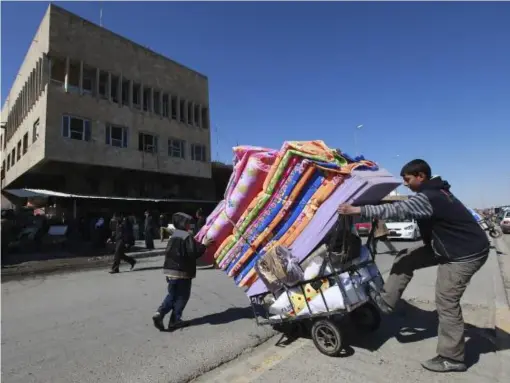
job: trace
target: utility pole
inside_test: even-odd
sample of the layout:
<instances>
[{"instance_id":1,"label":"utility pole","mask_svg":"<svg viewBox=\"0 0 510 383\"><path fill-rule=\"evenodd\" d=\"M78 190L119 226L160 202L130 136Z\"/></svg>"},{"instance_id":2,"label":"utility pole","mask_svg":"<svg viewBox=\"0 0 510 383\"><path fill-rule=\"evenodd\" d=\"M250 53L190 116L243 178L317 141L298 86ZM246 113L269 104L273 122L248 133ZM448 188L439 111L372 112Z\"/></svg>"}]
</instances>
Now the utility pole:
<instances>
[{"instance_id":1,"label":"utility pole","mask_svg":"<svg viewBox=\"0 0 510 383\"><path fill-rule=\"evenodd\" d=\"M355 155L357 156L359 155L358 146L358 141L357 132L363 128L363 125L361 124L359 125L357 125L354 131L354 137L355 151Z\"/></svg>"},{"instance_id":2,"label":"utility pole","mask_svg":"<svg viewBox=\"0 0 510 383\"><path fill-rule=\"evenodd\" d=\"M99 22L99 24L102 28L103 24L102 22L103 16L103 3L101 0L100 5Z\"/></svg>"}]
</instances>

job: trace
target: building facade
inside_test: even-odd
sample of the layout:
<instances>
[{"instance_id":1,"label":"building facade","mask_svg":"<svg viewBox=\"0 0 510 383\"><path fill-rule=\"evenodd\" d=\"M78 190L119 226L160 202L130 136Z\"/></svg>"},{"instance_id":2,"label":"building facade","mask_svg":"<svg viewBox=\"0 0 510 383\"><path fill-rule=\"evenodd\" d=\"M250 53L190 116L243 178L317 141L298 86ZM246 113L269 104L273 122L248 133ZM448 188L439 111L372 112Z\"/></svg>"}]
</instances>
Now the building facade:
<instances>
[{"instance_id":1,"label":"building facade","mask_svg":"<svg viewBox=\"0 0 510 383\"><path fill-rule=\"evenodd\" d=\"M39 27L2 109L1 147L2 151L2 189L29 187L85 194L167 198L184 196L188 198L211 198L214 188L211 181L209 94L207 77L77 16L55 5L50 5Z\"/></svg>"}]
</instances>

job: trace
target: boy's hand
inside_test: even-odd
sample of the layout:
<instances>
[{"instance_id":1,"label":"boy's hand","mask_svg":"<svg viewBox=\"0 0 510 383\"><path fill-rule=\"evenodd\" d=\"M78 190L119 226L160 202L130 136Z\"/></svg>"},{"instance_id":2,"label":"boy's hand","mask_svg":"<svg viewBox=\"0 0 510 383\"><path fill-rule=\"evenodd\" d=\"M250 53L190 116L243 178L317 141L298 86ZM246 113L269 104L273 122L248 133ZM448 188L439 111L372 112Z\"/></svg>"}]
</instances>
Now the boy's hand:
<instances>
[{"instance_id":1,"label":"boy's hand","mask_svg":"<svg viewBox=\"0 0 510 383\"><path fill-rule=\"evenodd\" d=\"M206 238L206 239L203 243L204 246L207 247L213 244L214 242L214 240L210 238Z\"/></svg>"},{"instance_id":2,"label":"boy's hand","mask_svg":"<svg viewBox=\"0 0 510 383\"><path fill-rule=\"evenodd\" d=\"M355 207L351 205L347 204L341 204L338 208L337 210L339 214L344 215L360 215L361 213L361 208L359 207Z\"/></svg>"}]
</instances>

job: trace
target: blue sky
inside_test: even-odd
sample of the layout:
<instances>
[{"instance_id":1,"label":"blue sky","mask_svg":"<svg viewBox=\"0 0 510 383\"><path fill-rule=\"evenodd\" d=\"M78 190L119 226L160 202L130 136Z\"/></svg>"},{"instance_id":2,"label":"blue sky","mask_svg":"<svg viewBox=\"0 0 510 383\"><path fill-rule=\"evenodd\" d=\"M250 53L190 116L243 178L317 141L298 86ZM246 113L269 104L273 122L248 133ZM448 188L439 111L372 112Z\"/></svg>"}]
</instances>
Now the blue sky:
<instances>
[{"instance_id":1,"label":"blue sky","mask_svg":"<svg viewBox=\"0 0 510 383\"><path fill-rule=\"evenodd\" d=\"M207 75L209 79L212 128L212 159L230 161L231 147L239 143L279 148L284 140L322 139L329 145L352 153L356 151L355 126L365 125L357 134L358 150L398 175L401 165L409 160L420 157L429 161L435 173L447 178L453 186L452 190L469 205L476 206L510 203L510 42L510 3L499 2L489 3L367 3L363 2L291 3L212 3L170 2L142 3L103 2L103 26ZM1 7L2 35L2 104L49 2L3 3ZM59 5L92 21L99 22L100 3L82 2L64 2Z\"/></svg>"}]
</instances>

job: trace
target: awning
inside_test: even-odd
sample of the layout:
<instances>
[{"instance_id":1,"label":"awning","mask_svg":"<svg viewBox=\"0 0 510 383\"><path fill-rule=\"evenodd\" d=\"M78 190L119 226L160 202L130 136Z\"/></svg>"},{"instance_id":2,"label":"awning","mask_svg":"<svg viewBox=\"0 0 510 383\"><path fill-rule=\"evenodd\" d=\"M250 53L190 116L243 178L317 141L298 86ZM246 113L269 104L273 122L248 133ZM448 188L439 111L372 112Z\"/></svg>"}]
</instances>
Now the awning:
<instances>
[{"instance_id":1,"label":"awning","mask_svg":"<svg viewBox=\"0 0 510 383\"><path fill-rule=\"evenodd\" d=\"M113 200L128 201L153 202L183 203L201 203L208 204L212 203L216 204L220 201L195 200L189 199L158 199L144 198L126 197L104 196L95 196L85 195L66 193L55 191L40 189L31 189L25 188L23 189L17 189L3 190L7 193L19 198L32 198L51 197L64 198L87 199Z\"/></svg>"}]
</instances>

